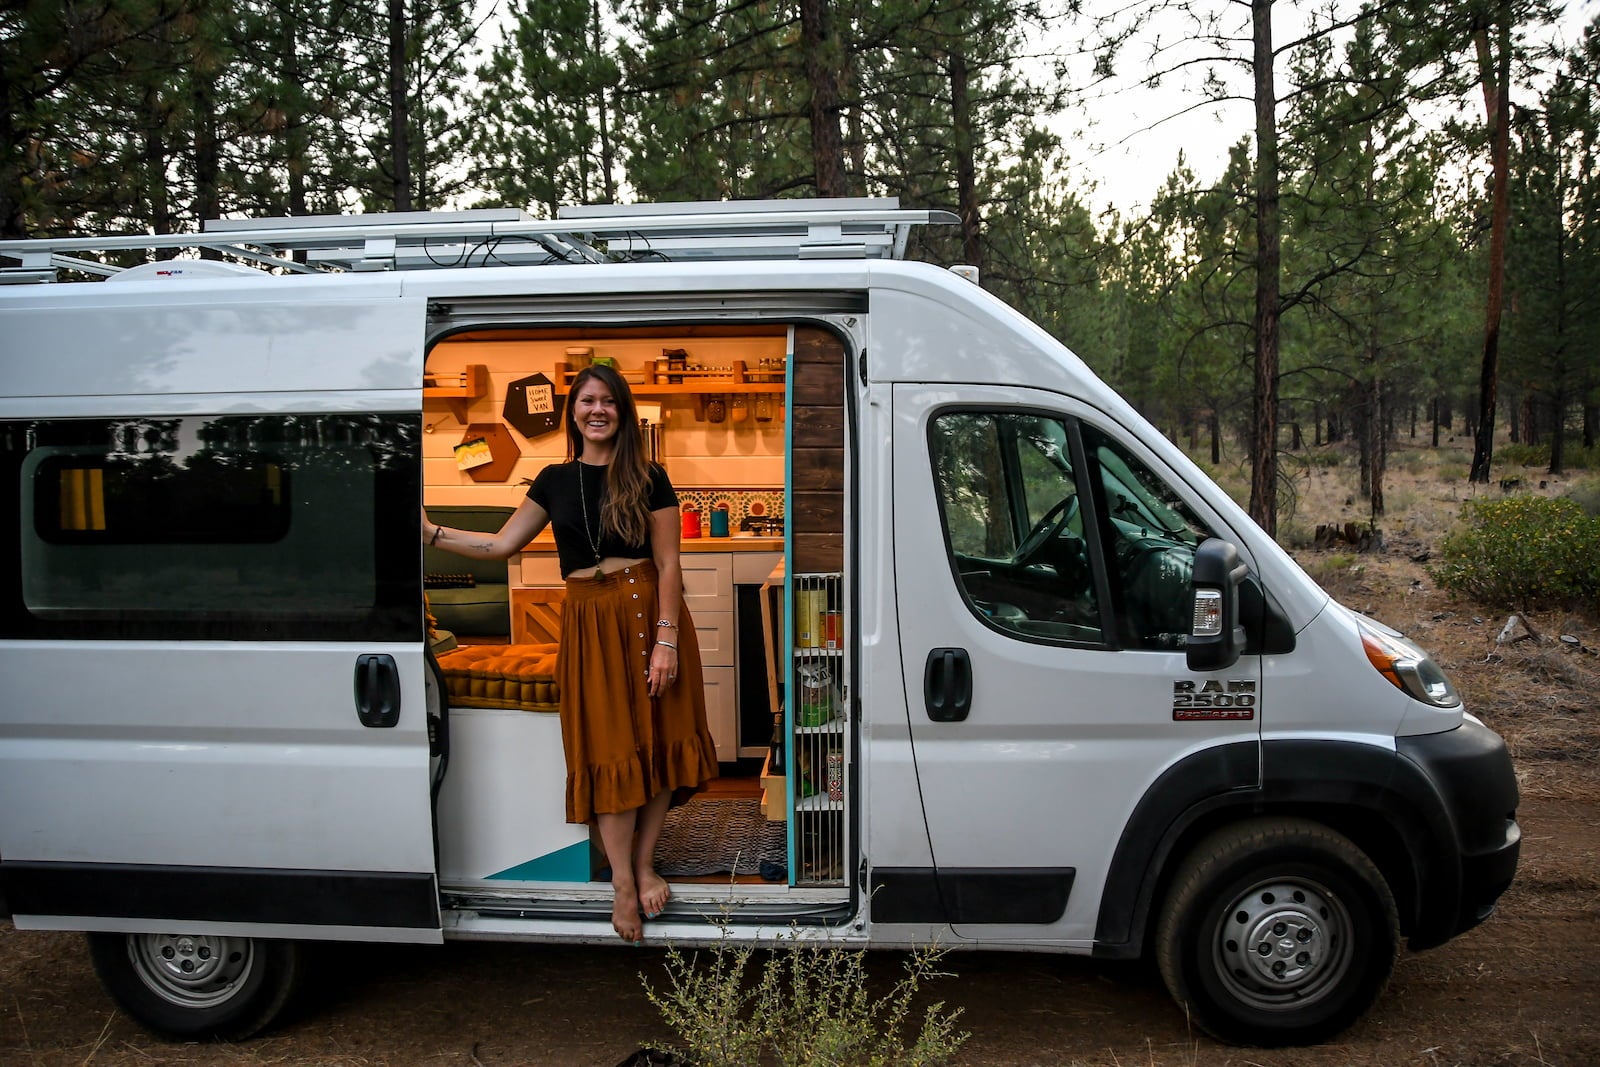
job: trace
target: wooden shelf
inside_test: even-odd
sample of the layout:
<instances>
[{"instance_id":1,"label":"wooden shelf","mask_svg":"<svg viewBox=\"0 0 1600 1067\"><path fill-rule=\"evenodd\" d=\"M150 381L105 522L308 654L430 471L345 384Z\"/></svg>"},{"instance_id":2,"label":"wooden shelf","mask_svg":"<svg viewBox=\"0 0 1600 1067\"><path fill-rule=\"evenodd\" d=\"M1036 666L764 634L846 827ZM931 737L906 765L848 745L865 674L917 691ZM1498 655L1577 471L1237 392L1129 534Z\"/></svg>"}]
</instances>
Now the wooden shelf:
<instances>
[{"instance_id":1,"label":"wooden shelf","mask_svg":"<svg viewBox=\"0 0 1600 1067\"><path fill-rule=\"evenodd\" d=\"M488 366L480 364L467 364L459 374L424 374L423 389L423 400L443 400L457 420L464 425L468 422L470 405L475 400L488 394L489 386Z\"/></svg>"},{"instance_id":2,"label":"wooden shelf","mask_svg":"<svg viewBox=\"0 0 1600 1067\"><path fill-rule=\"evenodd\" d=\"M653 365L640 370L626 370L617 368L636 398L664 398L676 396L692 397L695 401L696 419L703 420L704 398L717 395L752 394L784 395L788 385L783 381L751 381L751 375L760 376L782 375L784 371L767 368L751 372L744 361L736 360L728 371L688 370L672 370L670 376L685 379L676 383L664 380L668 375L658 372ZM569 394L571 381L577 372L564 362L557 362L555 369L555 392L560 395Z\"/></svg>"}]
</instances>

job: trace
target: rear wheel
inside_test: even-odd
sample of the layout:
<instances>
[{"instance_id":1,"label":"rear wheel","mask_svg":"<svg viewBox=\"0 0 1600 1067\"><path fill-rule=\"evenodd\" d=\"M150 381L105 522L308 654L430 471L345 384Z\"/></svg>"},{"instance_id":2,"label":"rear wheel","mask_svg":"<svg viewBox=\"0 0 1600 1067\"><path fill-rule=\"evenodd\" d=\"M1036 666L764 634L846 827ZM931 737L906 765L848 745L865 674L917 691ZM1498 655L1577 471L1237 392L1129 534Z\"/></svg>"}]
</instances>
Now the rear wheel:
<instances>
[{"instance_id":1,"label":"rear wheel","mask_svg":"<svg viewBox=\"0 0 1600 1067\"><path fill-rule=\"evenodd\" d=\"M1298 819L1266 819L1229 827L1206 838L1192 852L1177 875L1157 929L1156 950L1163 977L1172 994L1202 1028L1224 1041L1267 1046L1312 1043L1331 1037L1355 1021L1380 995L1391 973L1400 945L1399 915L1387 883L1368 857L1346 838L1320 824Z\"/></svg>"},{"instance_id":2,"label":"rear wheel","mask_svg":"<svg viewBox=\"0 0 1600 1067\"><path fill-rule=\"evenodd\" d=\"M294 942L208 935L97 933L88 935L90 952L96 971L113 999L132 1017L157 1032L174 1038L238 1040L255 1034L271 1023L287 1003L299 978L300 950Z\"/></svg>"}]
</instances>

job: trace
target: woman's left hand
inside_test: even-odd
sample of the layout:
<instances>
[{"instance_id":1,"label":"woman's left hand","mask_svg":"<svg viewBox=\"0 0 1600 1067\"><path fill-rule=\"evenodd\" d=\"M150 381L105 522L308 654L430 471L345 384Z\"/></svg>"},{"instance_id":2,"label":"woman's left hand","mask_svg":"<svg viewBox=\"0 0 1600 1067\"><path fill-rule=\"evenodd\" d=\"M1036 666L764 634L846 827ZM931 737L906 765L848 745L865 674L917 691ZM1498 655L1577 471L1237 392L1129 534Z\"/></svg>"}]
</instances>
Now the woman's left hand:
<instances>
[{"instance_id":1,"label":"woman's left hand","mask_svg":"<svg viewBox=\"0 0 1600 1067\"><path fill-rule=\"evenodd\" d=\"M658 642L652 652L648 674L649 692L652 697L659 697L676 681L678 670L678 657L677 650L665 644Z\"/></svg>"}]
</instances>

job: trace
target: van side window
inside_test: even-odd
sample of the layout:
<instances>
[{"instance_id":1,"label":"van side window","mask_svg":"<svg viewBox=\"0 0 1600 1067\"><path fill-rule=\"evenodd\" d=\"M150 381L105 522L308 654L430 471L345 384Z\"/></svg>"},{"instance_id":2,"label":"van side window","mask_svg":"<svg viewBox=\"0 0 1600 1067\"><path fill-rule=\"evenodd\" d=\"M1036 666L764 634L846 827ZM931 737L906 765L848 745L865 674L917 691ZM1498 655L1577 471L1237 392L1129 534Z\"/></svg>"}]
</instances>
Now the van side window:
<instances>
[{"instance_id":1,"label":"van side window","mask_svg":"<svg viewBox=\"0 0 1600 1067\"><path fill-rule=\"evenodd\" d=\"M415 547L399 533L419 498L415 416L311 415L0 422L0 480L7 502L0 531L0 553L15 561L15 573L0 580L0 633L9 637L72 637L98 639L409 640L421 634L419 581Z\"/></svg>"},{"instance_id":2,"label":"van side window","mask_svg":"<svg viewBox=\"0 0 1600 1067\"><path fill-rule=\"evenodd\" d=\"M1182 648L1187 640L1190 585L1195 547L1213 534L1174 490L1112 437L1085 422L1080 425L1084 447L1094 467L1098 507L1116 611L1118 636L1123 647L1172 650Z\"/></svg>"},{"instance_id":3,"label":"van side window","mask_svg":"<svg viewBox=\"0 0 1600 1067\"><path fill-rule=\"evenodd\" d=\"M1078 643L1102 643L1105 635L1084 539L1083 520L1064 421L1027 413L949 412L937 416L931 424L930 443L941 516L958 578L971 609L996 628L1032 638Z\"/></svg>"}]
</instances>

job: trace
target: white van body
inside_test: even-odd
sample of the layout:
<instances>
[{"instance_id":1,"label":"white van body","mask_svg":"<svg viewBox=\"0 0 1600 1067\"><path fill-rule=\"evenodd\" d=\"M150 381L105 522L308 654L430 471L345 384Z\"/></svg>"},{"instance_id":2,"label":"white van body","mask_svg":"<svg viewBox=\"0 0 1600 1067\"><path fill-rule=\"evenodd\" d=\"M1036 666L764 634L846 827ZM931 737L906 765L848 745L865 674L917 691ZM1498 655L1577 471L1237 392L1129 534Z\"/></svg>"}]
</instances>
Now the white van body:
<instances>
[{"instance_id":1,"label":"white van body","mask_svg":"<svg viewBox=\"0 0 1600 1067\"><path fill-rule=\"evenodd\" d=\"M726 910L733 938L773 942L794 934L868 946L942 945L1157 958L1175 994L1219 1037L1264 1043L1318 1040L1349 1023L1381 989L1402 935L1416 948L1438 944L1485 917L1517 866L1516 786L1502 742L1465 711L1423 653L1331 599L1204 473L1060 343L982 289L944 269L886 258L728 258L275 275L198 266L190 274L0 287L0 432L5 453L0 653L0 908L21 929L89 930L102 974L128 1010L165 1032L241 1034L267 1023L288 992L275 977L297 940L437 942L449 937L614 943L604 880L495 880L487 813L507 811L529 857L580 847L588 833L561 822L559 729L553 717L455 713L456 740L442 782L426 709L440 710L422 631L415 519L425 363L438 340L465 329L790 323L831 333L844 354L847 645L839 656L849 685L847 855L833 885L681 885L646 936L683 945L717 938L708 918ZM295 469L295 492L339 507L309 507L259 552L262 575L326 553L352 530L372 530L373 567L324 565L286 588L285 619L328 613L303 633L268 616L210 636L204 619L233 617L204 591L230 562L166 529L172 516L149 512L150 542L101 545L97 576L74 577L82 537L45 533L57 475L119 425L171 425L174 438L125 446L195 456L206 418L245 438L278 418L318 427L317 459ZM1192 666L1193 635L1129 642L1110 622L1135 611L1115 529L1165 536L1130 497L1140 480L1160 486L1212 541L1235 550L1253 621L1236 635L1238 585L1221 584L1225 653L1215 669ZM967 443L996 426L1008 469L1046 457L1078 492L992 569L956 543L952 491L929 453L935 435ZM1082 554L1089 622L1037 617L982 593L1068 566L1023 558L1028 543L1062 540ZM1187 631L1200 569L1166 590ZM346 488L368 465L398 499ZM351 700L363 692L393 724L365 726ZM1218 924L1250 913L1244 950ZM35 245L13 241L0 250L36 267ZM163 628L189 604L200 623ZM341 622L345 601L380 605Z\"/></svg>"}]
</instances>

